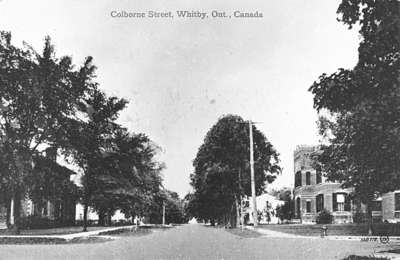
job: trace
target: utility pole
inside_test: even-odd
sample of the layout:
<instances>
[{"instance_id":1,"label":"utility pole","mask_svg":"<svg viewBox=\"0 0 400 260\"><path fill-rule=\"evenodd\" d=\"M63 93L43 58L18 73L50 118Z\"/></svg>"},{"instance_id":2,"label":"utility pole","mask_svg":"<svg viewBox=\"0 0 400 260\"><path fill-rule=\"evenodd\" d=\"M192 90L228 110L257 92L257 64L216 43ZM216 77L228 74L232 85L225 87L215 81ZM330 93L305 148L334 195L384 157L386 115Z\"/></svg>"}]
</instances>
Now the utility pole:
<instances>
[{"instance_id":1,"label":"utility pole","mask_svg":"<svg viewBox=\"0 0 400 260\"><path fill-rule=\"evenodd\" d=\"M258 217L256 201L255 181L254 170L254 161L253 142L253 136L252 123L249 119L249 126L250 146L250 165L251 183L252 203L252 207L253 219L254 227L257 227L258 225Z\"/></svg>"},{"instance_id":2,"label":"utility pole","mask_svg":"<svg viewBox=\"0 0 400 260\"><path fill-rule=\"evenodd\" d=\"M162 225L165 225L165 201L163 201L163 212L162 221Z\"/></svg>"}]
</instances>

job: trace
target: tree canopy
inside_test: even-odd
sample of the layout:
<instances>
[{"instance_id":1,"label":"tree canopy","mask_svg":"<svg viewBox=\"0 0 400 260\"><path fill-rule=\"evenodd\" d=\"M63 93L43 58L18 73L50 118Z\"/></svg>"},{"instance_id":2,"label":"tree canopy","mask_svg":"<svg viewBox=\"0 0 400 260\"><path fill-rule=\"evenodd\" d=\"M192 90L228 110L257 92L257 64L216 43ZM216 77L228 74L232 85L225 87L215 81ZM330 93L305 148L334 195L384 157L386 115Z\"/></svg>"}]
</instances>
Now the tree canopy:
<instances>
[{"instance_id":1,"label":"tree canopy","mask_svg":"<svg viewBox=\"0 0 400 260\"><path fill-rule=\"evenodd\" d=\"M353 69L341 69L330 75L322 74L310 89L314 96L314 107L320 112L319 127L324 140L319 160L329 180L337 180L342 182L344 187L354 187L355 193L362 202L367 204L379 194L400 188L399 168L400 164L400 90L399 86L400 74L400 2L395 0L376 1L368 0L343 0L337 11L339 20L351 29L355 25L360 28L359 32L361 41L358 50L358 62Z\"/></svg>"},{"instance_id":2,"label":"tree canopy","mask_svg":"<svg viewBox=\"0 0 400 260\"><path fill-rule=\"evenodd\" d=\"M84 206L84 230L86 227L87 207L92 206L103 218L106 213L110 218L117 208L128 216L145 215L156 203L157 195L162 188L161 170L165 167L154 158L159 149L145 134L132 134L117 122L119 114L127 105L126 99L106 95L94 80L96 68L93 64L93 57L87 57L81 67L73 66L71 57L65 56L57 59L50 37L46 37L42 53L38 53L30 46L26 44L21 48L12 44L10 32L0 32L0 176L1 200L9 209L12 199L14 203L15 232L19 233L20 203L25 197L39 200L60 197L66 194L80 195ZM77 188L68 178L74 172L58 164L55 158L62 155L67 162L76 165L82 174L82 192L78 194ZM54 151L54 159L46 158L49 149Z\"/></svg>"},{"instance_id":3,"label":"tree canopy","mask_svg":"<svg viewBox=\"0 0 400 260\"><path fill-rule=\"evenodd\" d=\"M67 56L57 58L50 38L46 37L42 53L37 53L31 46L17 47L11 43L11 34L7 32L0 32L0 146L5 166L2 170L2 188L8 191L15 204L14 210L15 232L19 233L20 202L27 192L28 184L31 180L34 162L32 157L39 156L48 147L59 147L63 142L66 127L69 120L77 117L79 101L85 96L87 87L86 83L91 72L86 69L87 62L77 69L73 66L71 58Z\"/></svg>"},{"instance_id":4,"label":"tree canopy","mask_svg":"<svg viewBox=\"0 0 400 260\"><path fill-rule=\"evenodd\" d=\"M92 190L90 203L101 216L105 213L112 215L116 209L121 210L127 216L144 216L149 214L148 212L156 201L157 195L160 191L162 187L162 180L160 172L165 167L154 159L158 148L153 144L148 137L143 134L132 134L123 129L117 132L113 143L115 148L99 161L96 173L93 177L96 187Z\"/></svg>"},{"instance_id":5,"label":"tree canopy","mask_svg":"<svg viewBox=\"0 0 400 260\"><path fill-rule=\"evenodd\" d=\"M200 147L193 163L194 169L194 173L190 175L192 185L194 192L190 197L188 208L191 215L204 220L213 220L223 222L226 217L235 216L240 198L245 195L250 196L251 192L249 162L249 131L248 122L244 121L241 117L233 115L228 115L219 119L217 123L208 131L203 143ZM267 182L272 182L280 172L278 153L264 135L253 125L254 147L254 161L256 192L257 196L264 191Z\"/></svg>"}]
</instances>

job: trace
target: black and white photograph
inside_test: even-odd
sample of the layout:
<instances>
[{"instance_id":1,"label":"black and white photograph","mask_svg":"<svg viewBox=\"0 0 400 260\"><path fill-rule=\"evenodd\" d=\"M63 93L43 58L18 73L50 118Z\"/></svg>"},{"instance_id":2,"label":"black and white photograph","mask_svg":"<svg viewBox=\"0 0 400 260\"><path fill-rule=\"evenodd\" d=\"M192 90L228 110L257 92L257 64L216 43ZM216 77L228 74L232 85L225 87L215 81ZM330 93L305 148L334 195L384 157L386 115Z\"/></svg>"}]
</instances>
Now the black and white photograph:
<instances>
[{"instance_id":1,"label":"black and white photograph","mask_svg":"<svg viewBox=\"0 0 400 260\"><path fill-rule=\"evenodd\" d=\"M217 260L288 259L385 260L400 259L400 0L288 0L276 1L254 0L147 0L0 0L0 259L72 259Z\"/></svg>"}]
</instances>

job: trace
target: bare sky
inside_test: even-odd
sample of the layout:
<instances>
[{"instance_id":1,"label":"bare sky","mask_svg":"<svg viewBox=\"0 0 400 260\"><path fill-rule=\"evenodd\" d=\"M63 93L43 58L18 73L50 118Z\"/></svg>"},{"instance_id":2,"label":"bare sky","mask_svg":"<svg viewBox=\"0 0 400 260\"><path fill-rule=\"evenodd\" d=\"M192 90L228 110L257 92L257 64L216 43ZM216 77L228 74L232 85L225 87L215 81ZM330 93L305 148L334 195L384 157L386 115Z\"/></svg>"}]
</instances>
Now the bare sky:
<instances>
[{"instance_id":1,"label":"bare sky","mask_svg":"<svg viewBox=\"0 0 400 260\"><path fill-rule=\"evenodd\" d=\"M312 106L312 96L307 90L320 74L333 72L339 67L350 68L355 65L357 58L358 35L356 30L350 31L336 20L336 11L339 1L304 0L258 1L209 0L197 1L177 0L173 1L91 0L84 1L72 0L0 0L0 29L12 32L14 43L20 44L25 41L33 45L38 51L42 49L44 36L51 35L58 55L72 55L75 64L81 64L85 56L92 55L98 68L98 81L106 92L131 100L128 107L121 115L120 122L134 132L143 132L163 148L160 158L166 163L167 168L164 172L165 186L183 196L190 190L189 175L193 170L192 161L208 130L223 114L237 114L246 119L264 122L257 126L278 150L284 171L273 186L291 186L293 182L293 151L298 144L317 144L319 139L315 122L317 118ZM115 11L172 11L175 16L177 10L210 12L214 10L224 11L229 14L234 11L258 11L263 13L264 18L242 19L171 19L122 19L112 18L110 12Z\"/></svg>"}]
</instances>

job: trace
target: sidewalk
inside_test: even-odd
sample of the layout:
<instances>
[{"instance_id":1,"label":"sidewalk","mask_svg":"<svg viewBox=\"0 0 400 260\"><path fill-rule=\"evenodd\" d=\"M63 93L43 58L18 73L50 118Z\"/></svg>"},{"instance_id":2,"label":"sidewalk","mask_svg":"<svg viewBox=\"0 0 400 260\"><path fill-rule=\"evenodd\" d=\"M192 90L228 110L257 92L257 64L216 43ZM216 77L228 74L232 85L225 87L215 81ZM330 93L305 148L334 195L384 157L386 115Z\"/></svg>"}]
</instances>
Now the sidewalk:
<instances>
[{"instance_id":1,"label":"sidewalk","mask_svg":"<svg viewBox=\"0 0 400 260\"><path fill-rule=\"evenodd\" d=\"M127 230L136 228L135 224L129 226L123 226L106 228L92 231L85 232L81 232L69 234L65 234L45 235L0 235L0 239L3 238L9 238L13 239L24 238L40 238L64 240L67 241L78 238L83 238L91 236L100 236L104 238L109 238L116 239L113 236L104 234L105 235L101 235L101 233L105 233L115 231L123 230Z\"/></svg>"},{"instance_id":2,"label":"sidewalk","mask_svg":"<svg viewBox=\"0 0 400 260\"><path fill-rule=\"evenodd\" d=\"M273 231L268 229L260 228L255 228L252 226L246 226L247 229L252 230L269 237L280 238L287 238L316 239L337 240L345 240L366 241L375 241L380 242L381 240L387 238L383 236L336 236L338 235L329 236L329 232L328 231L328 236L323 237L319 236L305 236L285 233L277 231ZM400 242L400 236L390 236L388 240L393 241Z\"/></svg>"},{"instance_id":3,"label":"sidewalk","mask_svg":"<svg viewBox=\"0 0 400 260\"><path fill-rule=\"evenodd\" d=\"M252 226L245 226L246 229L252 230L257 232L263 235L274 238L291 238L304 239L302 238L311 239L318 239L321 237L309 236L304 236L291 234L275 231L270 230L261 228L255 228Z\"/></svg>"}]
</instances>

